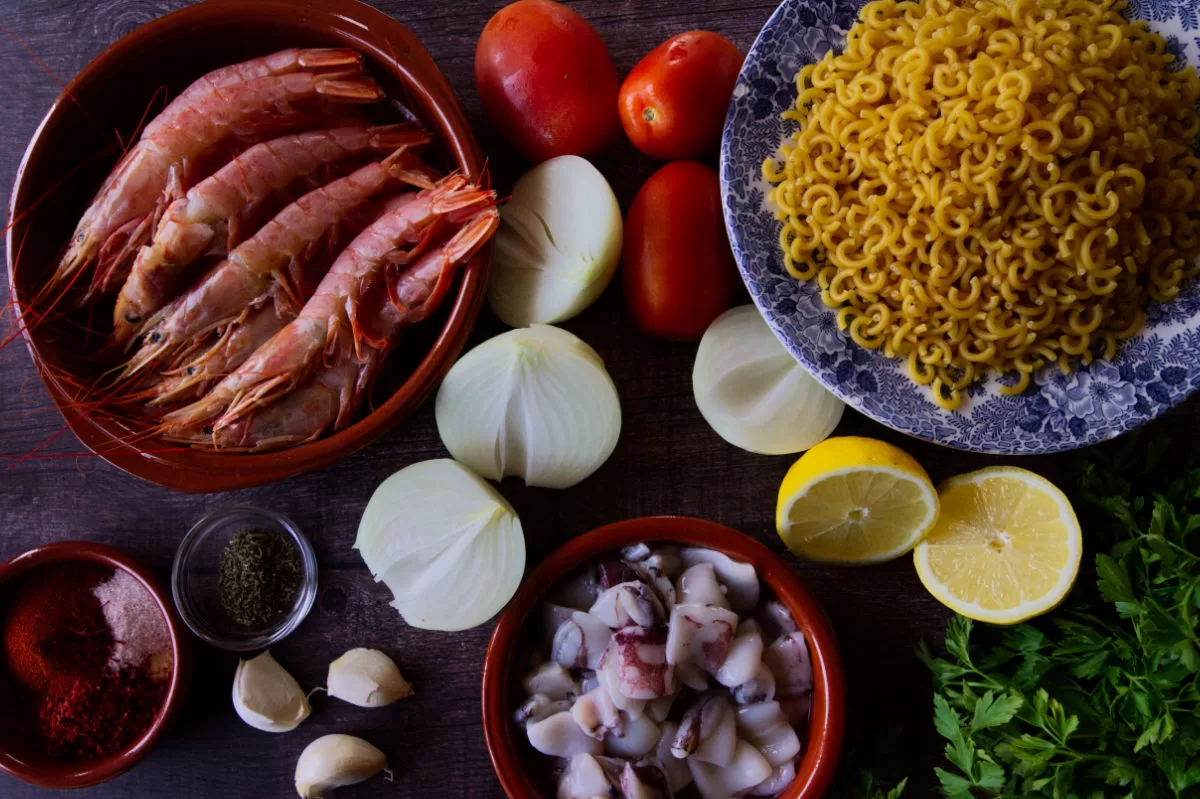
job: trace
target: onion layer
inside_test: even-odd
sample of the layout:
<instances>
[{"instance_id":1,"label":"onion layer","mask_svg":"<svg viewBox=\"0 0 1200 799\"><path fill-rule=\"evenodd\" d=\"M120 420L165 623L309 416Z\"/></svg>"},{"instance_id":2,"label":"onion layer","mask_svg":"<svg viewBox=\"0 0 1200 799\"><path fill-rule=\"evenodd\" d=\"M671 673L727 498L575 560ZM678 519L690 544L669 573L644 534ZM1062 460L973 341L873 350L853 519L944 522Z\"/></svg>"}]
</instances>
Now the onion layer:
<instances>
[{"instance_id":1,"label":"onion layer","mask_svg":"<svg viewBox=\"0 0 1200 799\"><path fill-rule=\"evenodd\" d=\"M446 458L416 463L390 476L376 490L362 515L355 547L376 579L385 583L395 596L392 604L410 625L425 629L456 631L478 626L499 611L514 593L524 572L525 544L520 522L509 503L491 486L458 463Z\"/></svg>"},{"instance_id":2,"label":"onion layer","mask_svg":"<svg viewBox=\"0 0 1200 799\"><path fill-rule=\"evenodd\" d=\"M498 335L465 354L451 369L438 392L435 415L439 432L452 457L491 480L520 475L529 486L567 488L590 476L608 459L616 445L622 423L617 391L597 352L573 334L552 326L535 325Z\"/></svg>"},{"instance_id":3,"label":"onion layer","mask_svg":"<svg viewBox=\"0 0 1200 799\"><path fill-rule=\"evenodd\" d=\"M590 162L575 155L555 157L532 169L516 182L510 200L501 207L501 226L497 234L488 297L491 308L502 321L513 327L559 322L575 316L596 300L612 279L620 259L623 226L619 205L607 181Z\"/></svg>"},{"instance_id":4,"label":"onion layer","mask_svg":"<svg viewBox=\"0 0 1200 799\"><path fill-rule=\"evenodd\" d=\"M769 455L794 453L806 450L828 437L841 419L845 405L816 381L781 345L753 304L730 309L712 323L701 339L693 371L693 391L698 408L711 427L727 442L754 453Z\"/></svg>"}]
</instances>

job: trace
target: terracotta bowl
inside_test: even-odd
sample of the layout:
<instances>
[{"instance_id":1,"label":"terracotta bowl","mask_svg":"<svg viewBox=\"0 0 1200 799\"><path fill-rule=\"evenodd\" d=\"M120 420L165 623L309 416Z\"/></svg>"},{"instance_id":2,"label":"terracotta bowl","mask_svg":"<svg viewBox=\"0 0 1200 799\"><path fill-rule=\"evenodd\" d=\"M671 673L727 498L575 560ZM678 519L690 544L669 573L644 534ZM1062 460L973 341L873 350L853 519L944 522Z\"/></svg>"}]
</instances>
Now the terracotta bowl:
<instances>
[{"instance_id":1,"label":"terracotta bowl","mask_svg":"<svg viewBox=\"0 0 1200 799\"><path fill-rule=\"evenodd\" d=\"M804 752L794 782L780 795L780 799L818 799L824 795L834 777L845 724L844 680L833 631L817 600L779 557L747 535L718 524L689 517L641 517L604 526L574 539L547 558L528 577L500 617L487 650L482 687L483 720L488 749L500 782L511 799L541 799L545 793L547 760L529 746L522 731L511 718L524 697L520 685L519 661L533 647L539 621L534 613L545 595L561 580L600 555L637 542L670 542L714 549L755 567L762 583L788 607L808 642L814 673L813 701Z\"/></svg>"},{"instance_id":2,"label":"terracotta bowl","mask_svg":"<svg viewBox=\"0 0 1200 799\"><path fill-rule=\"evenodd\" d=\"M53 272L79 217L119 155L113 131L129 137L148 108L160 109L167 92L172 96L210 69L293 46L350 46L367 56L369 71L392 99L402 103L438 136L439 144L429 155L445 169L461 169L471 179L481 179L484 163L479 146L447 81L411 31L388 16L356 0L208 0L149 22L108 47L74 78L48 112L29 145L17 174L10 209L13 222L6 236L9 282L15 307L24 310ZM400 349L390 357L373 398L373 411L345 430L310 444L277 453L246 455L194 451L152 438L130 445L131 429L118 422L97 417L80 408L73 381L99 375L86 356L97 349L76 326L56 321L38 324L34 313L25 312L21 320L29 350L47 388L75 434L91 450L119 468L151 482L181 491L206 492L233 489L276 480L325 465L362 447L412 412L429 394L462 349L483 301L490 248L463 268L458 284L436 316L411 331Z\"/></svg>"},{"instance_id":3,"label":"terracotta bowl","mask_svg":"<svg viewBox=\"0 0 1200 799\"><path fill-rule=\"evenodd\" d=\"M129 770L143 760L177 716L183 705L191 674L191 642L186 629L176 616L168 594L160 587L158 580L128 556L110 547L88 542L58 542L30 550L0 564L0 597L11 581L39 567L70 562L89 562L129 572L150 592L166 619L171 641L174 664L163 706L147 731L127 748L103 759L83 762L51 759L32 750L8 723L0 724L0 770L27 783L47 788L62 789L87 787L109 780ZM8 679L0 666L0 681Z\"/></svg>"}]
</instances>

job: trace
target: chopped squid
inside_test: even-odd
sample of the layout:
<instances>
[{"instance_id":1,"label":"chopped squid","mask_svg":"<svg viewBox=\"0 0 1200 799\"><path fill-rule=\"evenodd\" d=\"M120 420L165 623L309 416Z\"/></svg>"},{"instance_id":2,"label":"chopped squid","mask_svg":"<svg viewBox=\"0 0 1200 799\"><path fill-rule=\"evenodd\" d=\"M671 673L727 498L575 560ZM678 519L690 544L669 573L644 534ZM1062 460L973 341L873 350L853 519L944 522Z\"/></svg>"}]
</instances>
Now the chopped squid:
<instances>
[{"instance_id":1,"label":"chopped squid","mask_svg":"<svg viewBox=\"0 0 1200 799\"><path fill-rule=\"evenodd\" d=\"M724 591L716 578L715 568L711 564L701 563L687 568L680 577L677 589L677 598L679 603L705 605L723 608L730 608Z\"/></svg>"},{"instance_id":2,"label":"chopped squid","mask_svg":"<svg viewBox=\"0 0 1200 799\"><path fill-rule=\"evenodd\" d=\"M597 799L597 797L616 797L615 788L601 760L590 754L579 754L572 757L568 766L559 781L556 795L558 799Z\"/></svg>"},{"instance_id":3,"label":"chopped squid","mask_svg":"<svg viewBox=\"0 0 1200 799\"><path fill-rule=\"evenodd\" d=\"M752 611L759 602L760 587L756 572L752 564L737 562L721 552L700 548L684 548L680 553L682 564L689 568L700 563L710 563L725 590L731 607L740 612Z\"/></svg>"},{"instance_id":4,"label":"chopped squid","mask_svg":"<svg viewBox=\"0 0 1200 799\"><path fill-rule=\"evenodd\" d=\"M730 610L716 606L689 603L676 605L672 611L666 646L667 659L670 664L696 668L711 674L717 672L723 664L730 649L738 622L737 614Z\"/></svg>"},{"instance_id":5,"label":"chopped squid","mask_svg":"<svg viewBox=\"0 0 1200 799\"><path fill-rule=\"evenodd\" d=\"M734 755L726 766L719 766L692 758L687 761L696 786L703 799L727 799L760 784L772 774L772 768L763 755L752 744L738 739Z\"/></svg>"},{"instance_id":6,"label":"chopped squid","mask_svg":"<svg viewBox=\"0 0 1200 799\"><path fill-rule=\"evenodd\" d=\"M737 633L722 664L713 675L721 685L731 688L736 688L752 680L762 665L764 646L761 634L757 629L744 630L752 622L747 622L739 626Z\"/></svg>"},{"instance_id":7,"label":"chopped squid","mask_svg":"<svg viewBox=\"0 0 1200 799\"><path fill-rule=\"evenodd\" d=\"M672 752L676 757L699 760L723 767L728 765L733 758L737 743L736 715L732 706L725 697L717 694L710 694L703 697L684 714L672 745Z\"/></svg>"},{"instance_id":8,"label":"chopped squid","mask_svg":"<svg viewBox=\"0 0 1200 799\"><path fill-rule=\"evenodd\" d=\"M672 746L679 728L679 724L675 722L667 722L660 726L661 736L654 753L654 762L666 778L669 789L672 793L677 793L691 784L692 778L686 760L676 757L672 750Z\"/></svg>"},{"instance_id":9,"label":"chopped squid","mask_svg":"<svg viewBox=\"0 0 1200 799\"><path fill-rule=\"evenodd\" d=\"M523 724L527 722L537 722L563 711L569 712L573 710L571 701L567 699L553 700L544 694L535 693L515 712L514 717L518 724Z\"/></svg>"},{"instance_id":10,"label":"chopped squid","mask_svg":"<svg viewBox=\"0 0 1200 799\"><path fill-rule=\"evenodd\" d=\"M551 648L551 656L555 662L569 668L580 668L597 669L612 636L612 631L609 626L592 614L575 610L568 619L559 624L553 636Z\"/></svg>"},{"instance_id":11,"label":"chopped squid","mask_svg":"<svg viewBox=\"0 0 1200 799\"><path fill-rule=\"evenodd\" d=\"M624 697L635 700L651 700L671 694L674 690L674 671L669 661L667 649L667 634L659 628L625 627L615 632L600 663L599 672L607 675L611 680L610 684Z\"/></svg>"},{"instance_id":12,"label":"chopped squid","mask_svg":"<svg viewBox=\"0 0 1200 799\"><path fill-rule=\"evenodd\" d=\"M754 787L750 792L749 796L774 796L783 791L796 778L795 762L789 762L774 769L766 780Z\"/></svg>"},{"instance_id":13,"label":"chopped squid","mask_svg":"<svg viewBox=\"0 0 1200 799\"><path fill-rule=\"evenodd\" d=\"M778 696L790 698L803 695L811 692L813 684L812 668L805 638L801 632L797 631L780 637L769 646L763 656L763 661L774 674Z\"/></svg>"},{"instance_id":14,"label":"chopped squid","mask_svg":"<svg viewBox=\"0 0 1200 799\"><path fill-rule=\"evenodd\" d=\"M572 716L585 733L598 740L603 740L607 734L624 735L625 718L616 706L608 692L602 688L598 687L580 696L569 709Z\"/></svg>"},{"instance_id":15,"label":"chopped squid","mask_svg":"<svg viewBox=\"0 0 1200 799\"><path fill-rule=\"evenodd\" d=\"M763 594L754 567L712 550L641 543L630 545L565 579L539 614L546 628L539 650L528 662L539 664L524 680L527 699L514 713L535 750L557 759L557 799L672 799L688 788L703 799L779 795L794 781L814 678L806 641L785 605Z\"/></svg>"},{"instance_id":16,"label":"chopped squid","mask_svg":"<svg viewBox=\"0 0 1200 799\"><path fill-rule=\"evenodd\" d=\"M662 603L651 588L641 581L629 581L616 584L601 593L589 612L613 629L618 629L630 626L652 627L666 619Z\"/></svg>"},{"instance_id":17,"label":"chopped squid","mask_svg":"<svg viewBox=\"0 0 1200 799\"><path fill-rule=\"evenodd\" d=\"M737 727L740 734L747 740L755 745L773 767L779 767L794 760L800 752L801 744L795 731L789 723L778 702L767 702L742 707L737 710Z\"/></svg>"},{"instance_id":18,"label":"chopped squid","mask_svg":"<svg viewBox=\"0 0 1200 799\"><path fill-rule=\"evenodd\" d=\"M605 737L605 751L611 756L636 759L655 749L661 735L660 727L645 714L638 717L626 717L618 730L614 730Z\"/></svg>"},{"instance_id":19,"label":"chopped squid","mask_svg":"<svg viewBox=\"0 0 1200 799\"><path fill-rule=\"evenodd\" d=\"M619 785L624 799L665 799L666 795L660 788L666 788L666 779L662 772L652 766L636 766L632 763L626 762L621 774Z\"/></svg>"},{"instance_id":20,"label":"chopped squid","mask_svg":"<svg viewBox=\"0 0 1200 799\"><path fill-rule=\"evenodd\" d=\"M526 728L530 744L541 753L557 757L572 757L578 754L601 754L604 748L602 743L588 735L576 722L570 712L559 712L542 720L528 724Z\"/></svg>"},{"instance_id":21,"label":"chopped squid","mask_svg":"<svg viewBox=\"0 0 1200 799\"><path fill-rule=\"evenodd\" d=\"M542 694L553 700L574 699L579 693L579 685L567 670L557 663L547 663L538 667L525 678L523 685L529 694Z\"/></svg>"}]
</instances>

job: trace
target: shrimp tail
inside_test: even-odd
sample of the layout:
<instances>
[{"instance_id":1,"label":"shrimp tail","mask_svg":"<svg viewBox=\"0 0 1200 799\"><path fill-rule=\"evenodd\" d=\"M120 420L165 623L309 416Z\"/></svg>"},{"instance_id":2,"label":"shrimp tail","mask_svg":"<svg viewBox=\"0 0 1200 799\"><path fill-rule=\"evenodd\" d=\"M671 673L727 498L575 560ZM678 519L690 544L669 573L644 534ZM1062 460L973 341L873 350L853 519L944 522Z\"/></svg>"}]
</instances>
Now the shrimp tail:
<instances>
[{"instance_id":1,"label":"shrimp tail","mask_svg":"<svg viewBox=\"0 0 1200 799\"><path fill-rule=\"evenodd\" d=\"M351 77L332 76L321 79L315 86L316 94L334 101L356 103L371 103L382 99L383 93L379 86L371 78L363 76Z\"/></svg>"},{"instance_id":2,"label":"shrimp tail","mask_svg":"<svg viewBox=\"0 0 1200 799\"><path fill-rule=\"evenodd\" d=\"M409 151L418 150L432 141L432 136L427 132L419 129L410 123L400 123L391 125L373 126L367 130L369 146L371 150L390 152L406 147Z\"/></svg>"},{"instance_id":3,"label":"shrimp tail","mask_svg":"<svg viewBox=\"0 0 1200 799\"><path fill-rule=\"evenodd\" d=\"M363 64L363 58L357 51L347 48L310 48L300 52L297 61L300 66L309 71L319 71L327 69L351 67L361 71Z\"/></svg>"}]
</instances>

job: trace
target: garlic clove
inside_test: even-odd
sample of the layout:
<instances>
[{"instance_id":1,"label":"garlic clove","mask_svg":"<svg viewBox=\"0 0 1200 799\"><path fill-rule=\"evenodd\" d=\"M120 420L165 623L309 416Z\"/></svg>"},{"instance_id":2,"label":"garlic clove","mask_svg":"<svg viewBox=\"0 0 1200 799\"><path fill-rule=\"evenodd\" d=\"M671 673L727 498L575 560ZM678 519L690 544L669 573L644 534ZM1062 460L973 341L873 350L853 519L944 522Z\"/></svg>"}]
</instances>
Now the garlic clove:
<instances>
[{"instance_id":1,"label":"garlic clove","mask_svg":"<svg viewBox=\"0 0 1200 799\"><path fill-rule=\"evenodd\" d=\"M386 706L413 693L412 685L406 681L394 661L384 653L371 648L355 648L348 651L330 664L327 679L327 694L357 706L370 708Z\"/></svg>"},{"instance_id":2,"label":"garlic clove","mask_svg":"<svg viewBox=\"0 0 1200 799\"><path fill-rule=\"evenodd\" d=\"M286 732L294 729L310 715L311 708L304 692L294 678L267 651L252 659L240 661L233 682L232 696L234 707L239 717L250 726L266 732Z\"/></svg>"},{"instance_id":3,"label":"garlic clove","mask_svg":"<svg viewBox=\"0 0 1200 799\"><path fill-rule=\"evenodd\" d=\"M341 734L330 734L314 740L303 751L298 760L295 773L295 785L298 795L304 799L318 799L333 789L359 783L387 769L387 760L384 753L369 743L357 737Z\"/></svg>"}]
</instances>

